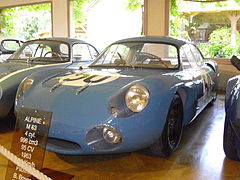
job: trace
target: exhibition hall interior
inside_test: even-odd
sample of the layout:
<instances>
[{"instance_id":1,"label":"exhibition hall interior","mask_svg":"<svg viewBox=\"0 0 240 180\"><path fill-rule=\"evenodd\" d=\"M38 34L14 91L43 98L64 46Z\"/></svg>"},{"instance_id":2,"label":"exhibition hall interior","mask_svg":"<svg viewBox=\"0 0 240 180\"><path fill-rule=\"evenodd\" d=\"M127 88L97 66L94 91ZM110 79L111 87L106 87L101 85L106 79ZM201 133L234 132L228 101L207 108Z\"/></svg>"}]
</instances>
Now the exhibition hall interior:
<instances>
[{"instance_id":1,"label":"exhibition hall interior","mask_svg":"<svg viewBox=\"0 0 240 180\"><path fill-rule=\"evenodd\" d=\"M90 180L94 179L105 180L141 179L172 180L184 179L205 180L225 180L240 179L240 28L240 0L20 0L0 0L0 180Z\"/></svg>"}]
</instances>

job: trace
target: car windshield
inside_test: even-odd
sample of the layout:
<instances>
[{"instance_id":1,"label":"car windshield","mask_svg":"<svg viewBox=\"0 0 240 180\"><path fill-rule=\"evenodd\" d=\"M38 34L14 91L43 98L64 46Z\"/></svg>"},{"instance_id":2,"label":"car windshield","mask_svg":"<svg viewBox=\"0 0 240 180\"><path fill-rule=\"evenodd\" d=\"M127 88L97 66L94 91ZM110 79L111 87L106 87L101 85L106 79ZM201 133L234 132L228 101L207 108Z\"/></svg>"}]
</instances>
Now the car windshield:
<instances>
[{"instance_id":1,"label":"car windshield","mask_svg":"<svg viewBox=\"0 0 240 180\"><path fill-rule=\"evenodd\" d=\"M70 55L69 45L65 43L59 41L49 40L37 40L35 41L30 41L23 44L22 47L9 57L8 60L20 60L33 61L52 62L64 62L69 61L69 53Z\"/></svg>"},{"instance_id":2,"label":"car windshield","mask_svg":"<svg viewBox=\"0 0 240 180\"><path fill-rule=\"evenodd\" d=\"M157 68L172 69L177 68L179 64L178 57L178 52L176 47L172 45L168 44L159 43L139 42L130 42L126 43L113 44L107 48L104 52L91 66L92 67L104 66L109 67L117 66L128 67L136 67Z\"/></svg>"}]
</instances>

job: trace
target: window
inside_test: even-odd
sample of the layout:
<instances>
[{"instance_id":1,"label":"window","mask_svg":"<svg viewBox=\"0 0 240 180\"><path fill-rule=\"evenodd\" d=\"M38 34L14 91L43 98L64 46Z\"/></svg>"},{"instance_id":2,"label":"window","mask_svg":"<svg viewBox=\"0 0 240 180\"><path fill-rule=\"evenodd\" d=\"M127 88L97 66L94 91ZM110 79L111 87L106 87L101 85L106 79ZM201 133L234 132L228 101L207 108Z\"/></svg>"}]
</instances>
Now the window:
<instances>
[{"instance_id":1,"label":"window","mask_svg":"<svg viewBox=\"0 0 240 180\"><path fill-rule=\"evenodd\" d=\"M36 40L34 41L30 41L22 45L22 47L11 56L10 55L9 60L22 60L41 61L69 61L69 45L59 41L43 40Z\"/></svg>"},{"instance_id":2,"label":"window","mask_svg":"<svg viewBox=\"0 0 240 180\"><path fill-rule=\"evenodd\" d=\"M81 61L84 60L92 60L93 58L90 52L90 50L87 44L74 44L73 47L73 60Z\"/></svg>"},{"instance_id":3,"label":"window","mask_svg":"<svg viewBox=\"0 0 240 180\"><path fill-rule=\"evenodd\" d=\"M169 69L178 68L179 63L178 58L178 51L176 47L172 45L168 44L155 43L137 42L126 42L128 43L123 43L115 44L111 45L97 60L93 65L110 66L133 67L137 67L160 68L164 68Z\"/></svg>"},{"instance_id":4,"label":"window","mask_svg":"<svg viewBox=\"0 0 240 180\"><path fill-rule=\"evenodd\" d=\"M90 45L88 45L92 59L93 59L97 58L99 54L96 50L95 48Z\"/></svg>"},{"instance_id":5,"label":"window","mask_svg":"<svg viewBox=\"0 0 240 180\"><path fill-rule=\"evenodd\" d=\"M21 46L23 42L22 41L14 40L10 40L7 39L3 40L1 44L4 49L7 50L11 51L15 51Z\"/></svg>"},{"instance_id":6,"label":"window","mask_svg":"<svg viewBox=\"0 0 240 180\"><path fill-rule=\"evenodd\" d=\"M191 66L189 62L186 54L184 50L184 48L183 46L180 50L180 58L182 63L182 67L183 69L187 69L191 68Z\"/></svg>"},{"instance_id":7,"label":"window","mask_svg":"<svg viewBox=\"0 0 240 180\"><path fill-rule=\"evenodd\" d=\"M70 0L70 37L85 39L94 44L102 50L108 45L113 42L117 40L129 37L133 37L138 36L142 34L142 30L143 10L141 5L143 5L143 1L134 2L133 5L135 10L129 10L129 1L121 0L110 0L96 1Z\"/></svg>"},{"instance_id":8,"label":"window","mask_svg":"<svg viewBox=\"0 0 240 180\"><path fill-rule=\"evenodd\" d=\"M43 57L41 56L46 57L50 57L51 55L51 54L47 52L52 52L52 49L48 46L41 44L36 48L34 55L34 57Z\"/></svg>"},{"instance_id":9,"label":"window","mask_svg":"<svg viewBox=\"0 0 240 180\"><path fill-rule=\"evenodd\" d=\"M142 52L145 53L151 54L158 57L162 60L171 64L172 65L178 65L178 55L177 48L174 46L166 44L149 43L145 43L143 47Z\"/></svg>"},{"instance_id":10,"label":"window","mask_svg":"<svg viewBox=\"0 0 240 180\"><path fill-rule=\"evenodd\" d=\"M201 66L203 61L203 58L198 49L193 45L189 45L191 49L193 56L195 59L195 60L199 66Z\"/></svg>"},{"instance_id":11,"label":"window","mask_svg":"<svg viewBox=\"0 0 240 180\"><path fill-rule=\"evenodd\" d=\"M1 27L0 32L2 36L9 37L21 37L21 39L26 40L35 39L41 37L51 36L52 29L51 10L51 3L39 3L41 4L36 4L3 9L0 11L1 23Z\"/></svg>"},{"instance_id":12,"label":"window","mask_svg":"<svg viewBox=\"0 0 240 180\"><path fill-rule=\"evenodd\" d=\"M184 51L189 62L192 68L199 68L199 66L195 58L194 57L190 47L189 44L187 44L183 46Z\"/></svg>"}]
</instances>

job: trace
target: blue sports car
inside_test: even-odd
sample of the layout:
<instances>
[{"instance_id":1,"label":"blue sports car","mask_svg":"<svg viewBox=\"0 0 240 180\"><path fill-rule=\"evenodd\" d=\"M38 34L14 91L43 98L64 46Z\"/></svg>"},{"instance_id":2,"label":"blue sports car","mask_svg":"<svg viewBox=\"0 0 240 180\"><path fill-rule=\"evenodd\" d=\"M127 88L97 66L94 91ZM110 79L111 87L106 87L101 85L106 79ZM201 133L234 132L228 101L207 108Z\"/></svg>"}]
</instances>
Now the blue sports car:
<instances>
[{"instance_id":1,"label":"blue sports car","mask_svg":"<svg viewBox=\"0 0 240 180\"><path fill-rule=\"evenodd\" d=\"M41 71L45 69L62 68L78 68L84 64L89 64L95 59L99 52L91 45L84 41L76 39L64 38L48 38L46 39L38 39L25 42L20 48L5 61L0 64L0 117L2 118L9 114L13 108L17 89L22 80L27 76L34 72Z\"/></svg>"},{"instance_id":2,"label":"blue sports car","mask_svg":"<svg viewBox=\"0 0 240 180\"><path fill-rule=\"evenodd\" d=\"M41 111L48 112L52 114L48 121L50 125L46 149L61 154L102 154L117 153L133 151L149 147L152 153L161 156L168 156L176 149L181 138L183 127L188 124L210 103L215 102L219 75L216 63L210 60L206 61L196 46L188 42L168 37L149 37L145 36L120 40L108 46L98 58L90 65L88 69L76 70L61 69L47 70L43 72L35 73L25 79L19 87L15 107L17 117L35 113L36 119Z\"/></svg>"},{"instance_id":3,"label":"blue sports car","mask_svg":"<svg viewBox=\"0 0 240 180\"><path fill-rule=\"evenodd\" d=\"M240 106L240 100L239 96L240 88L240 76L237 76L230 79L229 79L226 90L225 101L225 111L226 113L224 131L224 136L223 145L226 156L231 159L240 161L240 110L239 112Z\"/></svg>"}]
</instances>

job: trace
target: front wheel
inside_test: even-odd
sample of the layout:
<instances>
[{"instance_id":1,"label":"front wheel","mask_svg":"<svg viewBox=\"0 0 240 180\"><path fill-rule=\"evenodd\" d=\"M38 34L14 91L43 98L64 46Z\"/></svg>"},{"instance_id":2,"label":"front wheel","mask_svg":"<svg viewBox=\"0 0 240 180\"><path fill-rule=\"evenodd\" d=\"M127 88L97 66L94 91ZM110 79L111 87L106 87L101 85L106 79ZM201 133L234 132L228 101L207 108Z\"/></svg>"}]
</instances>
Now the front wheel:
<instances>
[{"instance_id":1,"label":"front wheel","mask_svg":"<svg viewBox=\"0 0 240 180\"><path fill-rule=\"evenodd\" d=\"M180 141L182 133L183 125L183 111L181 98L176 94L173 99L169 109L164 129L158 141L151 146L150 149L152 153L158 156L165 157L169 156L177 147Z\"/></svg>"},{"instance_id":2,"label":"front wheel","mask_svg":"<svg viewBox=\"0 0 240 180\"><path fill-rule=\"evenodd\" d=\"M231 127L229 120L226 119L225 122L224 129L223 146L226 157L230 158L230 159L238 161L240 160L238 156L237 147L237 139L234 134L233 129Z\"/></svg>"}]
</instances>

